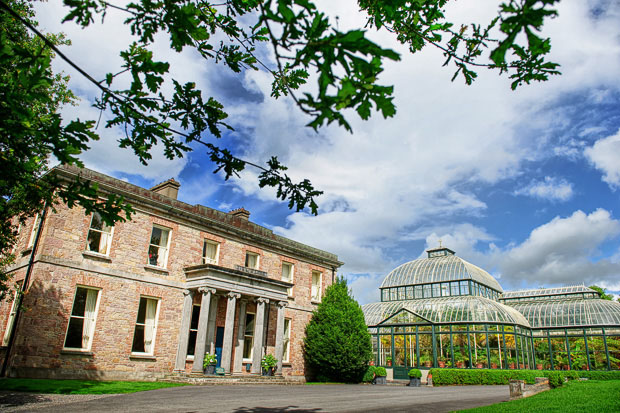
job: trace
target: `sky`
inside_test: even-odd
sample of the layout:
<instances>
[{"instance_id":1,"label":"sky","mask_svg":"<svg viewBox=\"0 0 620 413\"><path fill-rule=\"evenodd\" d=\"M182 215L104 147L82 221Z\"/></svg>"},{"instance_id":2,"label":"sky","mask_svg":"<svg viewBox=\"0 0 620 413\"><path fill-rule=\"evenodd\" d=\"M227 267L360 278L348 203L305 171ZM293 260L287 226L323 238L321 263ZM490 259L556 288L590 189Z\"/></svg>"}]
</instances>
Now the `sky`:
<instances>
[{"instance_id":1,"label":"sky","mask_svg":"<svg viewBox=\"0 0 620 413\"><path fill-rule=\"evenodd\" d=\"M290 211L285 202L277 200L273 189L259 189L255 170L245 170L239 179L223 180L200 148L170 162L157 147L148 166L141 166L132 152L117 147L121 130L98 128L102 139L81 156L85 166L147 188L172 177L182 183L178 199L226 211L245 206L251 213L250 220L284 236L336 254L345 264L340 269L361 304L380 300L378 287L389 272L400 264L426 256L425 250L442 244L495 276L505 290L594 283L620 296L620 55L620 6L612 0L564 0L558 6L559 16L547 22L543 34L552 38L551 60L560 63L562 75L511 91L509 79L482 70L473 85L467 86L460 78L451 83L453 67L441 67L444 59L438 50L428 48L413 56L387 32L368 32L370 39L401 54L401 61L388 63L378 82L395 86L396 117L384 119L377 113L366 122L347 112L354 133L332 125L316 132L305 126L310 120L287 98L270 98L271 77L267 72L249 70L237 75L222 65L206 62L190 52L172 53L159 38L153 46L158 59L172 62L171 76L183 81L194 81L206 96L214 96L224 104L234 131L225 134L219 143L233 149L244 159L263 163L276 154L294 179L307 178L325 194L318 198L319 215ZM40 27L49 32L64 31L73 42L62 50L97 79L120 68L119 52L131 41L121 13L110 10L104 23L85 29L61 21L67 11L58 0L36 5ZM100 113L91 107L98 90L58 59L54 67L71 76L70 87L81 99L79 106L63 108L63 118L98 119ZM446 13L458 23L487 22L497 11L497 1L449 1ZM364 26L365 18L353 1L317 1L341 31ZM257 51L263 61L274 62L269 49Z\"/></svg>"}]
</instances>

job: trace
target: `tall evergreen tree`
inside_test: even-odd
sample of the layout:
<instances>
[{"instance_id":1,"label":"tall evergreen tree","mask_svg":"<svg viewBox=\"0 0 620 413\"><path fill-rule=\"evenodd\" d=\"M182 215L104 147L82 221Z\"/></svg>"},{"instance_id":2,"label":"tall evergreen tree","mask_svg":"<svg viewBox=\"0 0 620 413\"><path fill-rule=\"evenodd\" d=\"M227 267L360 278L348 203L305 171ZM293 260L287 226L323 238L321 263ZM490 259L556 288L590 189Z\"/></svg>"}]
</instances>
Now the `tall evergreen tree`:
<instances>
[{"instance_id":1,"label":"tall evergreen tree","mask_svg":"<svg viewBox=\"0 0 620 413\"><path fill-rule=\"evenodd\" d=\"M335 283L328 287L322 301L314 312L311 320L306 329L306 336L304 341L305 358L309 368L317 377L332 381L345 382L360 382L372 357L371 339L367 329L361 307L352 296L346 281L343 277L338 277Z\"/></svg>"}]
</instances>

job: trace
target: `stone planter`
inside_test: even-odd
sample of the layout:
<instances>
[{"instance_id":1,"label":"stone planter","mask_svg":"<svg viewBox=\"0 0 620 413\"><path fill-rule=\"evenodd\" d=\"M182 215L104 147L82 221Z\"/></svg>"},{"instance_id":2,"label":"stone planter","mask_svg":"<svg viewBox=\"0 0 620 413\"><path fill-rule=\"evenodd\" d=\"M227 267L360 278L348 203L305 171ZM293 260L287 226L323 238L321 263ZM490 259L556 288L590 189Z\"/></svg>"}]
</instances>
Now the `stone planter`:
<instances>
[{"instance_id":1,"label":"stone planter","mask_svg":"<svg viewBox=\"0 0 620 413\"><path fill-rule=\"evenodd\" d=\"M263 367L262 371L262 375L265 376L273 376L273 368L264 369Z\"/></svg>"},{"instance_id":2,"label":"stone planter","mask_svg":"<svg viewBox=\"0 0 620 413\"><path fill-rule=\"evenodd\" d=\"M387 380L385 376L376 376L373 380L373 384L384 385L388 384L387 383Z\"/></svg>"},{"instance_id":3,"label":"stone planter","mask_svg":"<svg viewBox=\"0 0 620 413\"><path fill-rule=\"evenodd\" d=\"M215 373L215 371L216 365L208 365L203 368L204 375L214 375Z\"/></svg>"},{"instance_id":4,"label":"stone planter","mask_svg":"<svg viewBox=\"0 0 620 413\"><path fill-rule=\"evenodd\" d=\"M410 378L410 381L408 385L410 387L420 387L421 382L420 378Z\"/></svg>"}]
</instances>

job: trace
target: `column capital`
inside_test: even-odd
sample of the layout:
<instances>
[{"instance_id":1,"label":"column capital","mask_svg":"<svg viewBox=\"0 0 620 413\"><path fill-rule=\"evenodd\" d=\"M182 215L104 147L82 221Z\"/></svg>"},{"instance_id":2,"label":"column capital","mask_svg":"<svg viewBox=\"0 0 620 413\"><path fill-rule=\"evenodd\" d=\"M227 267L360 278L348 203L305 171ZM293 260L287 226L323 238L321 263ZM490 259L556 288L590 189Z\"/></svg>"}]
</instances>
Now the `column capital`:
<instances>
[{"instance_id":1,"label":"column capital","mask_svg":"<svg viewBox=\"0 0 620 413\"><path fill-rule=\"evenodd\" d=\"M203 287L199 287L197 291L204 295L205 295L209 293L211 294L215 294L216 293L216 289L215 288Z\"/></svg>"},{"instance_id":2,"label":"column capital","mask_svg":"<svg viewBox=\"0 0 620 413\"><path fill-rule=\"evenodd\" d=\"M287 302L289 301L280 301L276 303L279 308L282 308L287 307L289 303Z\"/></svg>"},{"instance_id":3,"label":"column capital","mask_svg":"<svg viewBox=\"0 0 620 413\"><path fill-rule=\"evenodd\" d=\"M193 290L185 289L183 291L183 295L186 296L191 295L189 296L193 296L194 292Z\"/></svg>"},{"instance_id":4,"label":"column capital","mask_svg":"<svg viewBox=\"0 0 620 413\"><path fill-rule=\"evenodd\" d=\"M242 294L234 292L231 291L230 293L229 291L227 295L228 299L238 299L242 296L240 295Z\"/></svg>"},{"instance_id":5,"label":"column capital","mask_svg":"<svg viewBox=\"0 0 620 413\"><path fill-rule=\"evenodd\" d=\"M260 304L267 304L269 303L269 299L262 297L257 297L254 301Z\"/></svg>"}]
</instances>

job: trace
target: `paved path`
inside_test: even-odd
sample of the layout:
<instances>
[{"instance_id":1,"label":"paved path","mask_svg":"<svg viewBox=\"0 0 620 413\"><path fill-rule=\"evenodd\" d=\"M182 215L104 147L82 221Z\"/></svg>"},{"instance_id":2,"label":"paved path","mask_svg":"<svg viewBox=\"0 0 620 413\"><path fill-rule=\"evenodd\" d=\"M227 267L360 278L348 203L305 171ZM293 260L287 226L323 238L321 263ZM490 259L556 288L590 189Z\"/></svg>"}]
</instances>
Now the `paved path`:
<instances>
[{"instance_id":1,"label":"paved path","mask_svg":"<svg viewBox=\"0 0 620 413\"><path fill-rule=\"evenodd\" d=\"M251 386L193 386L161 389L124 395L118 395L82 402L74 402L61 406L34 408L30 411L67 413L76 412L185 412L228 412L247 413L280 412L284 413L385 411L396 412L444 412L492 404L508 400L509 396L509 386L490 386L430 387L412 388L401 386L343 385L287 386Z\"/></svg>"}]
</instances>

